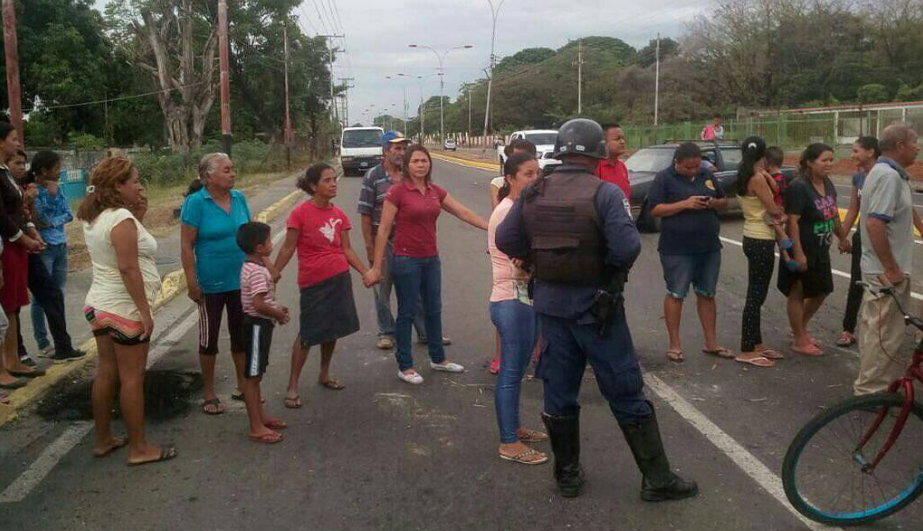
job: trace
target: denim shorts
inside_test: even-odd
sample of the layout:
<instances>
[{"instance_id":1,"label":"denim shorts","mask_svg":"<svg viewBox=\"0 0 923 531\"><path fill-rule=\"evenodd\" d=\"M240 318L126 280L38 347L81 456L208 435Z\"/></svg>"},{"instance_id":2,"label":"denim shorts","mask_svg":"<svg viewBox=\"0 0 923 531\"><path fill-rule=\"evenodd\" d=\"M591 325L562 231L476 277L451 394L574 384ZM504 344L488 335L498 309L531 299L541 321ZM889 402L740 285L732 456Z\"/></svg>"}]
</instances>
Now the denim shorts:
<instances>
[{"instance_id":1,"label":"denim shorts","mask_svg":"<svg viewBox=\"0 0 923 531\"><path fill-rule=\"evenodd\" d=\"M667 294L671 297L678 299L685 299L691 285L698 295L711 298L716 294L721 262L721 250L698 254L670 255L660 254L666 286Z\"/></svg>"}]
</instances>

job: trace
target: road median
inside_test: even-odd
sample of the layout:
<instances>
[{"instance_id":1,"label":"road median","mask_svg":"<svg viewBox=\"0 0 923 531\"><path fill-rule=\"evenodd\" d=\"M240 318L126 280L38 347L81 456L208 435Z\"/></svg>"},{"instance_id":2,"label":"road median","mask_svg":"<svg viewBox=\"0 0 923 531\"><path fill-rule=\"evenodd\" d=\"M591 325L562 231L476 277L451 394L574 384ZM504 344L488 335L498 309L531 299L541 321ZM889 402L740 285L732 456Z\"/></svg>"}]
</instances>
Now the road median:
<instances>
[{"instance_id":1,"label":"road median","mask_svg":"<svg viewBox=\"0 0 923 531\"><path fill-rule=\"evenodd\" d=\"M48 390L64 379L76 374L97 358L95 339L90 339L78 347L88 353L85 357L66 363L48 366L46 375L32 380L27 386L10 394L10 404L0 404L0 427L15 419L20 411L39 400ZM155 314L169 302L186 290L186 280L184 271L180 269L166 274L162 279L162 288L152 307ZM271 205L259 213L254 219L268 223L290 208L305 193L297 189Z\"/></svg>"},{"instance_id":2,"label":"road median","mask_svg":"<svg viewBox=\"0 0 923 531\"><path fill-rule=\"evenodd\" d=\"M489 171L499 174L499 164L496 162L492 162L484 160L474 160L453 155L448 155L442 152L432 152L431 154L433 158L447 162L456 164L467 167Z\"/></svg>"}]
</instances>

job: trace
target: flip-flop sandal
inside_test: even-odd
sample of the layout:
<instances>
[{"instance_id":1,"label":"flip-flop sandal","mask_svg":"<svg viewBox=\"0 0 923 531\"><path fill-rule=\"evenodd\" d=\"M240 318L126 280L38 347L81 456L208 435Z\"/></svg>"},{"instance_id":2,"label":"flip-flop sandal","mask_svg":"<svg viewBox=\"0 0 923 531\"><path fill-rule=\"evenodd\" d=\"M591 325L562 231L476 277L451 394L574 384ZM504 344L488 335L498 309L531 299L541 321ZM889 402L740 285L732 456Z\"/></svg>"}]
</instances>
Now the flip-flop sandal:
<instances>
[{"instance_id":1,"label":"flip-flop sandal","mask_svg":"<svg viewBox=\"0 0 923 531\"><path fill-rule=\"evenodd\" d=\"M167 446L161 447L159 456L156 459L137 462L128 461L128 466L132 467L167 461L171 460L177 457L178 454L174 446L168 444Z\"/></svg>"},{"instance_id":2,"label":"flip-flop sandal","mask_svg":"<svg viewBox=\"0 0 923 531\"><path fill-rule=\"evenodd\" d=\"M522 442L529 442L533 443L544 442L549 439L548 435L543 432L534 430L523 430L523 434L518 438Z\"/></svg>"},{"instance_id":3,"label":"flip-flop sandal","mask_svg":"<svg viewBox=\"0 0 923 531\"><path fill-rule=\"evenodd\" d=\"M300 409L303 405L299 397L290 398L285 396L284 401L284 406L289 409Z\"/></svg>"},{"instance_id":4,"label":"flip-flop sandal","mask_svg":"<svg viewBox=\"0 0 923 531\"><path fill-rule=\"evenodd\" d=\"M253 442L264 444L275 444L280 442L284 439L283 434L273 431L267 434L260 436L256 436L250 435L249 439Z\"/></svg>"},{"instance_id":5,"label":"flip-flop sandal","mask_svg":"<svg viewBox=\"0 0 923 531\"><path fill-rule=\"evenodd\" d=\"M767 358L762 356L751 358L746 358L736 357L734 358L737 362L754 366L762 368L769 368L774 367L776 363Z\"/></svg>"},{"instance_id":6,"label":"flip-flop sandal","mask_svg":"<svg viewBox=\"0 0 923 531\"><path fill-rule=\"evenodd\" d=\"M770 349L764 349L758 353L763 357L770 360L781 360L786 359L784 355L774 350Z\"/></svg>"},{"instance_id":7,"label":"flip-flop sandal","mask_svg":"<svg viewBox=\"0 0 923 531\"><path fill-rule=\"evenodd\" d=\"M274 419L269 421L264 421L264 425L268 428L275 430L279 430L287 428L287 423L278 419Z\"/></svg>"},{"instance_id":8,"label":"flip-flop sandal","mask_svg":"<svg viewBox=\"0 0 923 531\"><path fill-rule=\"evenodd\" d=\"M319 386L320 385L328 389L335 390L341 390L345 388L345 385L340 383L335 379L331 379L325 382L319 382Z\"/></svg>"},{"instance_id":9,"label":"flip-flop sandal","mask_svg":"<svg viewBox=\"0 0 923 531\"><path fill-rule=\"evenodd\" d=\"M854 335L847 332L843 332L836 341L836 345L840 347L849 347L855 344L858 341Z\"/></svg>"},{"instance_id":10,"label":"flip-flop sandal","mask_svg":"<svg viewBox=\"0 0 923 531\"><path fill-rule=\"evenodd\" d=\"M21 379L8 384L0 383L0 389L11 390L15 390L26 386L27 382Z\"/></svg>"},{"instance_id":11,"label":"flip-flop sandal","mask_svg":"<svg viewBox=\"0 0 923 531\"><path fill-rule=\"evenodd\" d=\"M225 413L225 409L218 398L203 401L202 410L206 415L220 415ZM209 410L209 406L213 406L213 410Z\"/></svg>"},{"instance_id":12,"label":"flip-flop sandal","mask_svg":"<svg viewBox=\"0 0 923 531\"><path fill-rule=\"evenodd\" d=\"M100 453L94 452L94 458L100 458L105 457L111 454L117 450L124 447L128 444L127 438L114 438L118 442L109 448L104 452Z\"/></svg>"},{"instance_id":13,"label":"flip-flop sandal","mask_svg":"<svg viewBox=\"0 0 923 531\"><path fill-rule=\"evenodd\" d=\"M539 452L534 449L530 448L512 456L499 453L501 459L527 465L537 465L545 463L548 461L548 457L540 452ZM527 460L525 459L537 455L541 455L542 457L536 460Z\"/></svg>"},{"instance_id":14,"label":"flip-flop sandal","mask_svg":"<svg viewBox=\"0 0 923 531\"><path fill-rule=\"evenodd\" d=\"M10 375L15 377L26 378L35 378L47 375L45 369L36 368L31 371L26 372L12 371L8 371Z\"/></svg>"},{"instance_id":15,"label":"flip-flop sandal","mask_svg":"<svg viewBox=\"0 0 923 531\"><path fill-rule=\"evenodd\" d=\"M668 350L666 353L667 358L671 361L676 363L680 363L684 362L684 356L682 350Z\"/></svg>"},{"instance_id":16,"label":"flip-flop sandal","mask_svg":"<svg viewBox=\"0 0 923 531\"><path fill-rule=\"evenodd\" d=\"M733 352L726 348L723 347L715 350L707 350L703 349L702 353L718 357L725 359L733 359L736 357Z\"/></svg>"},{"instance_id":17,"label":"flip-flop sandal","mask_svg":"<svg viewBox=\"0 0 923 531\"><path fill-rule=\"evenodd\" d=\"M807 349L799 347L793 344L790 347L793 352L806 356L815 357L823 356L824 352L815 345L812 345L812 347Z\"/></svg>"}]
</instances>

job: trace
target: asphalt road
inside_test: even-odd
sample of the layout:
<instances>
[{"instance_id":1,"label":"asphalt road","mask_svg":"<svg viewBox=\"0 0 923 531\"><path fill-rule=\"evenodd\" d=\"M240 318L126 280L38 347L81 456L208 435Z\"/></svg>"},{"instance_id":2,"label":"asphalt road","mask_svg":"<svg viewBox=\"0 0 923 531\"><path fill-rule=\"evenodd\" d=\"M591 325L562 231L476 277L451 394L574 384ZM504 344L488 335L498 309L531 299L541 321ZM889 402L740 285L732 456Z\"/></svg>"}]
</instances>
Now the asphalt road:
<instances>
[{"instance_id":1,"label":"asphalt road","mask_svg":"<svg viewBox=\"0 0 923 531\"><path fill-rule=\"evenodd\" d=\"M686 309L683 336L687 361L679 366L665 360L666 336L662 321L662 279L654 235L644 235L644 252L631 276L627 312L673 466L699 482L702 494L694 500L652 505L639 500L640 476L589 370L586 374L582 400L583 461L588 477L584 496L566 501L556 494L549 465L528 468L498 460L492 377L486 370L495 338L487 311L490 277L484 233L443 215L440 224L445 331L454 341L448 357L467 366L469 372L455 376L432 373L425 365L425 349L417 347L414 360L427 382L416 388L398 381L392 354L374 349L376 327L371 295L354 274L354 289L363 329L338 345L333 372L348 387L338 393L316 386L317 352L312 353L302 378L301 395L306 407L298 411L282 409L290 347L296 332L295 324L277 328L265 389L268 410L289 422L284 443L264 447L247 441L245 410L227 397L234 387L230 359L225 350L219 361L219 393L231 410L221 417L204 416L199 410L200 395L181 414L149 424L150 440L176 442L180 455L175 461L128 470L125 451L102 460L91 457L93 435L86 421L47 420L34 413L0 431L0 529L137 530L239 530L262 529L381 530L690 530L786 530L823 529L798 518L780 496L778 477L786 447L800 427L820 410L850 395L858 360L854 351L832 348L845 304L846 279L836 278L836 291L819 314L813 331L829 354L817 360L791 356L773 369L756 369L699 354L703 339L692 307ZM739 246L741 221L731 218L723 223L725 246L719 294L719 337L725 346L738 350L740 319L746 287L746 264ZM159 314L155 371L196 371L196 320L189 301L180 297ZM489 204L486 186L493 174L438 161L434 178L454 196L486 216ZM783 297L774 289L764 309L764 334L770 347L786 350L788 338ZM529 379L523 386L522 413L525 427L540 427L541 384ZM923 518L921 502L874 527L881 530L917 530ZM360 179L341 179L339 204L358 225L355 209ZM294 269L288 270L278 290L282 304L297 309ZM848 272L848 259L836 257L835 267Z\"/></svg>"}]
</instances>

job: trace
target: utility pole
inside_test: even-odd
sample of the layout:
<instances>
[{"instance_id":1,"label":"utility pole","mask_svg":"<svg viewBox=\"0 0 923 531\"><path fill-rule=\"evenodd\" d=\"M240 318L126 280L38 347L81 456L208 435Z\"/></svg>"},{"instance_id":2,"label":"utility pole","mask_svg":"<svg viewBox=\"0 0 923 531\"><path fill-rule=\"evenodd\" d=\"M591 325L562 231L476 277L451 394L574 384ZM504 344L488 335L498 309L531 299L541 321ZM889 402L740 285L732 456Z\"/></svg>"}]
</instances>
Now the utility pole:
<instances>
[{"instance_id":1,"label":"utility pole","mask_svg":"<svg viewBox=\"0 0 923 531\"><path fill-rule=\"evenodd\" d=\"M284 71L285 108L284 138L286 149L286 156L287 168L291 169L292 131L290 109L289 74L289 64L290 60L289 51L289 47L287 35L287 24L283 23Z\"/></svg>"},{"instance_id":2,"label":"utility pole","mask_svg":"<svg viewBox=\"0 0 923 531\"><path fill-rule=\"evenodd\" d=\"M578 43L578 56L577 60L578 74L578 105L577 114L580 115L582 114L582 67L584 63L583 57L582 44L582 39Z\"/></svg>"},{"instance_id":3,"label":"utility pole","mask_svg":"<svg viewBox=\"0 0 923 531\"><path fill-rule=\"evenodd\" d=\"M21 91L19 71L18 43L14 0L2 0L2 12L5 53L5 60L8 96L11 123L18 132L21 145L25 145L21 99Z\"/></svg>"},{"instance_id":4,"label":"utility pole","mask_svg":"<svg viewBox=\"0 0 923 531\"><path fill-rule=\"evenodd\" d=\"M492 18L492 26L491 51L489 61L489 72L487 73L488 81L485 116L484 127L484 134L485 144L489 131L489 123L493 74L495 63L495 44L497 20L501 9L506 0L501 0L495 9L493 0L487 0L491 8Z\"/></svg>"},{"instance_id":5,"label":"utility pole","mask_svg":"<svg viewBox=\"0 0 923 531\"><path fill-rule=\"evenodd\" d=\"M467 91L468 107L468 126L467 131L469 138L472 132L472 97L471 99L472 93L471 86L469 86Z\"/></svg>"},{"instance_id":6,"label":"utility pole","mask_svg":"<svg viewBox=\"0 0 923 531\"><path fill-rule=\"evenodd\" d=\"M220 71L220 95L221 103L220 108L222 135L222 151L230 157L232 149L230 105L229 74L228 28L227 7L227 0L218 0L219 65Z\"/></svg>"},{"instance_id":7,"label":"utility pole","mask_svg":"<svg viewBox=\"0 0 923 531\"><path fill-rule=\"evenodd\" d=\"M339 119L337 105L335 97L333 70L333 66L335 58L335 51L331 43L332 38L340 38L345 35L339 34L332 34L322 35L320 34L316 36L326 39L328 43L330 70L329 72L330 76L330 99L333 117L342 126Z\"/></svg>"},{"instance_id":8,"label":"utility pole","mask_svg":"<svg viewBox=\"0 0 923 531\"><path fill-rule=\"evenodd\" d=\"M344 105L343 110L344 122L348 127L350 122L349 119L348 109L349 105L348 94L349 89L355 87L349 83L355 79L351 77L349 78L337 78L343 83L344 91Z\"/></svg>"},{"instance_id":9,"label":"utility pole","mask_svg":"<svg viewBox=\"0 0 923 531\"><path fill-rule=\"evenodd\" d=\"M657 34L656 49L655 86L655 98L654 121L654 126L659 126L659 88L660 66L660 33Z\"/></svg>"}]
</instances>

